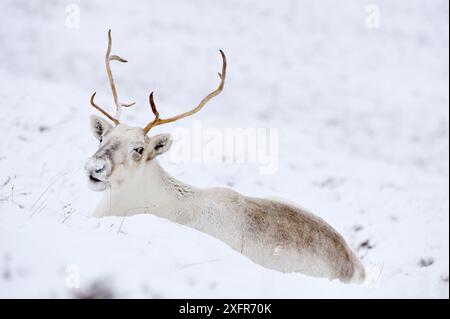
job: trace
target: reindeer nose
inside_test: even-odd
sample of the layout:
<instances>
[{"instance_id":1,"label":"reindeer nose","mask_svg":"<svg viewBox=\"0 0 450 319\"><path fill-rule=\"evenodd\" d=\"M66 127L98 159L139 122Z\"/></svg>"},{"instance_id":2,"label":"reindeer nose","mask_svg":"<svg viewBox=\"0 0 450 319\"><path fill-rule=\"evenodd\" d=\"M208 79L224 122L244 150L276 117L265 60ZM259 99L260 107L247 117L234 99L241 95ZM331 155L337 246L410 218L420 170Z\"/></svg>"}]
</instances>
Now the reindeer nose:
<instances>
[{"instance_id":1,"label":"reindeer nose","mask_svg":"<svg viewBox=\"0 0 450 319\"><path fill-rule=\"evenodd\" d=\"M104 163L101 167L95 170L95 173L100 173L105 170L106 165Z\"/></svg>"},{"instance_id":2,"label":"reindeer nose","mask_svg":"<svg viewBox=\"0 0 450 319\"><path fill-rule=\"evenodd\" d=\"M85 166L85 170L88 175L107 177L110 173L108 168L110 167L109 163L105 159L92 157L86 162Z\"/></svg>"}]
</instances>

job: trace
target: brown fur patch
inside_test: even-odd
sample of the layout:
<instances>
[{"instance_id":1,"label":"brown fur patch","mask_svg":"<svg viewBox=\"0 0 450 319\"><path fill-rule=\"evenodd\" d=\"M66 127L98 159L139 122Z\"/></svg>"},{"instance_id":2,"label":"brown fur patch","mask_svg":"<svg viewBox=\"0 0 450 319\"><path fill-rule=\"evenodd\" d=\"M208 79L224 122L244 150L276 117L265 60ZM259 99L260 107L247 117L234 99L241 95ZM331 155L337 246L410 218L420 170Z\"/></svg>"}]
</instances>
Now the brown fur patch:
<instances>
[{"instance_id":1,"label":"brown fur patch","mask_svg":"<svg viewBox=\"0 0 450 319\"><path fill-rule=\"evenodd\" d=\"M354 271L352 252L341 235L322 219L302 209L279 202L265 199L253 198L246 198L247 231L251 232L265 244L269 247L281 246L294 249L306 255L314 256L329 265L331 269L335 269L336 273L336 277L344 281L348 281L352 278Z\"/></svg>"}]
</instances>

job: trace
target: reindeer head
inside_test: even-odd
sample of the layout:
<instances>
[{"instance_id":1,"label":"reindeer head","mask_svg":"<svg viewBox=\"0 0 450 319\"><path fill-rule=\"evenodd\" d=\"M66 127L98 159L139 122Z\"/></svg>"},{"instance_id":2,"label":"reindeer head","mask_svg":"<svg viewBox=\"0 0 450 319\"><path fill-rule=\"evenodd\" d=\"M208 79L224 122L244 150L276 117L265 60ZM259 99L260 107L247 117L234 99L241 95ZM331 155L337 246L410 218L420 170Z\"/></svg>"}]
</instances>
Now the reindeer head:
<instances>
[{"instance_id":1,"label":"reindeer head","mask_svg":"<svg viewBox=\"0 0 450 319\"><path fill-rule=\"evenodd\" d=\"M97 191L103 191L109 183L112 187L124 180L131 174L138 171L139 167L146 165L157 156L167 151L171 144L171 136L167 134L161 134L152 137L148 136L149 131L156 126L173 122L196 113L211 99L220 93L223 89L226 73L226 57L220 49L223 62L222 71L219 75L220 83L216 90L207 95L196 107L191 110L169 118L161 119L154 102L153 91L149 96L149 102L154 118L143 128L130 126L120 123L119 119L122 107L132 107L135 103L124 104L119 102L115 85L110 66L110 61L117 61L126 63L127 61L116 55L111 55L112 38L110 29L108 35L108 46L105 58L106 68L116 108L115 116L111 115L94 102L96 91L91 97L91 105L112 121L112 124L98 116L91 116L91 128L94 135L100 142L98 150L88 160L84 166L89 179L90 188Z\"/></svg>"}]
</instances>

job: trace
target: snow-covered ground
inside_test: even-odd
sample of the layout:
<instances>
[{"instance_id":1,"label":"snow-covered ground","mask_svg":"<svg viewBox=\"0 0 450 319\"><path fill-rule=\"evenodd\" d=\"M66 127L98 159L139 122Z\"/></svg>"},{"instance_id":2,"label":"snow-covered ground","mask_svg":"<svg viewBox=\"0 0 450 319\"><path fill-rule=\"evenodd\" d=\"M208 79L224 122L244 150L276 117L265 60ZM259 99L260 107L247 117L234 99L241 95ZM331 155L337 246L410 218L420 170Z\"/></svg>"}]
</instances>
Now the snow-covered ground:
<instances>
[{"instance_id":1,"label":"snow-covered ground","mask_svg":"<svg viewBox=\"0 0 450 319\"><path fill-rule=\"evenodd\" d=\"M374 8L365 1L243 1L239 0L205 1L72 1L73 7L66 1L0 1L0 297L207 297L307 298L311 297L402 298L449 298L449 99L448 42L448 1L377 1L380 27L374 24ZM279 128L278 167L276 174L262 175L257 165L200 163L175 163L168 154L161 157L162 165L176 178L200 187L229 186L247 195L285 198L312 210L339 230L366 264L374 263L383 267L378 289L292 274L284 274L261 268L216 239L186 227L147 214L124 218L111 217L99 219L89 217L100 195L88 190L83 169L84 162L98 147L88 128L89 114L96 113L89 105L89 95L96 90L99 103L113 105L103 64L107 28L113 28L113 51L131 62L112 66L122 101L136 100L137 105L123 113L125 121L142 127L151 117L146 99L150 90L154 90L161 113L171 116L192 106L217 84L220 65L219 47L225 51L230 62L225 91L194 117L206 128ZM156 128L152 134L183 127L192 132L194 118ZM79 28L76 14L79 8Z\"/></svg>"}]
</instances>

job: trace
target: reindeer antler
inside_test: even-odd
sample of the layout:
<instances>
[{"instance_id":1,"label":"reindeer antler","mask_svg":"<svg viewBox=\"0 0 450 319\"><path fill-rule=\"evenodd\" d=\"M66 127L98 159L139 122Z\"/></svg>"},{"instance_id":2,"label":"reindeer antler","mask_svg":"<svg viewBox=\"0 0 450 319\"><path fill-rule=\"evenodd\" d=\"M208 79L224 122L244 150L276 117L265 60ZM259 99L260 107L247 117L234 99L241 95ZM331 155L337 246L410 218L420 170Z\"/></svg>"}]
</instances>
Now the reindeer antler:
<instances>
[{"instance_id":1,"label":"reindeer antler","mask_svg":"<svg viewBox=\"0 0 450 319\"><path fill-rule=\"evenodd\" d=\"M227 65L226 57L223 51L221 49L220 52L223 62L222 68L222 72L218 74L221 80L219 86L205 97L201 101L196 107L191 110L169 118L165 119L159 119L159 113L156 108L153 98L153 91L149 96L149 101L152 111L155 116L154 120L148 123L143 130L146 134L155 126L173 122L183 118L194 114L203 108L204 105L211 99L217 95L222 92L226 75L226 71Z\"/></svg>"},{"instance_id":2,"label":"reindeer antler","mask_svg":"<svg viewBox=\"0 0 450 319\"><path fill-rule=\"evenodd\" d=\"M113 121L116 125L120 124L119 120L122 107L129 107L135 104L134 102L127 104L120 103L118 97L115 84L112 73L110 65L110 61L118 61L123 63L127 63L128 61L124 59L117 55L111 55L112 40L111 31L110 29L108 32L108 45L105 57L105 63L108 77L110 84L115 105L116 105L116 111L115 116L112 116L101 107L97 105L94 101L96 92L93 93L90 100L91 105L96 109Z\"/></svg>"}]
</instances>

